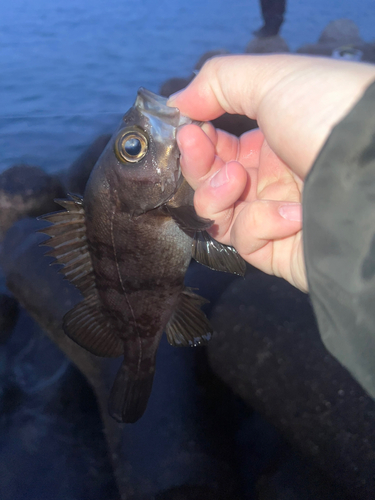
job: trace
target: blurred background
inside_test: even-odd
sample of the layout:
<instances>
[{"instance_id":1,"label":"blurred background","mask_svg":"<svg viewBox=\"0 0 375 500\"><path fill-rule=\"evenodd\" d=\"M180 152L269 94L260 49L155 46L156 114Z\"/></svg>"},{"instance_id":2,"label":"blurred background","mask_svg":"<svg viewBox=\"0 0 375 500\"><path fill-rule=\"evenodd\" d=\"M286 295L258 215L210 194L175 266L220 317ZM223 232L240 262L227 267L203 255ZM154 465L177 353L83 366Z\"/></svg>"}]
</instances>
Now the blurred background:
<instances>
[{"instance_id":1,"label":"blurred background","mask_svg":"<svg viewBox=\"0 0 375 500\"><path fill-rule=\"evenodd\" d=\"M257 0L160 0L156 1L102 0L15 0L0 3L0 500L212 500L370 500L375 498L375 403L322 346L308 297L282 281L249 268L245 280L209 270L193 262L185 280L211 301L205 309L218 335L206 349L174 349L164 340L159 348L153 392L145 416L134 425L119 425L107 416L107 398L119 360L103 360L90 355L68 340L61 330L61 318L79 298L77 291L58 274L38 244L45 238L35 232L42 226L34 217L57 209L52 199L65 196L67 190L82 194L88 175L120 119L133 103L139 86L167 95L187 85L206 58L216 53L257 53L294 52L355 59L375 63L375 10L373 1L323 0L305 1L287 0L283 19L283 2L266 0L262 8ZM237 135L256 125L253 121L227 116L215 124Z\"/></svg>"}]
</instances>

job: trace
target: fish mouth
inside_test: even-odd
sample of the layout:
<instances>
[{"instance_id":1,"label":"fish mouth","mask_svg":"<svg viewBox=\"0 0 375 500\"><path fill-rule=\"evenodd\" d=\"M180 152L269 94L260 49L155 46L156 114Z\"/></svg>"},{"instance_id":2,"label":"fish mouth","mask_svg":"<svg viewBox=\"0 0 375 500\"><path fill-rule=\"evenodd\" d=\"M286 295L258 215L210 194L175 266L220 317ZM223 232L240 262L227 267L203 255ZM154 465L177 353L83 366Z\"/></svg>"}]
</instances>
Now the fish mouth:
<instances>
[{"instance_id":1,"label":"fish mouth","mask_svg":"<svg viewBox=\"0 0 375 500\"><path fill-rule=\"evenodd\" d=\"M170 125L177 128L178 127L187 124L192 123L191 119L181 114L178 108L167 106L168 99L158 95L142 87L138 91L135 106L146 114L160 118Z\"/></svg>"}]
</instances>

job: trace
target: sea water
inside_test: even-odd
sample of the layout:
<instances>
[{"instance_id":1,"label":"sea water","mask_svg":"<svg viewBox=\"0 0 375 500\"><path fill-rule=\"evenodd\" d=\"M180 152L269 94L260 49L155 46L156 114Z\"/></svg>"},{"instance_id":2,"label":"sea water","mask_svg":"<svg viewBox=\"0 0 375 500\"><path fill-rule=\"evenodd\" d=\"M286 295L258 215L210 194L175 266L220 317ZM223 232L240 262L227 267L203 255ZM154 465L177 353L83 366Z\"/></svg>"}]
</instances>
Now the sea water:
<instances>
[{"instance_id":1,"label":"sea water","mask_svg":"<svg viewBox=\"0 0 375 500\"><path fill-rule=\"evenodd\" d=\"M0 2L0 171L19 163L38 165L50 172L56 172L68 166L98 134L112 131L122 115L133 103L138 87L143 86L155 92L166 79L175 76L188 76L201 55L208 50L225 49L233 53L242 53L252 36L252 32L262 25L259 2L255 0L60 0L15 0L4 2ZM368 41L374 39L375 11L373 0L362 0L355 2L336 0L289 0L281 34L293 50L305 43L314 43L329 21L344 17L351 19L358 24L362 38Z\"/></svg>"}]
</instances>

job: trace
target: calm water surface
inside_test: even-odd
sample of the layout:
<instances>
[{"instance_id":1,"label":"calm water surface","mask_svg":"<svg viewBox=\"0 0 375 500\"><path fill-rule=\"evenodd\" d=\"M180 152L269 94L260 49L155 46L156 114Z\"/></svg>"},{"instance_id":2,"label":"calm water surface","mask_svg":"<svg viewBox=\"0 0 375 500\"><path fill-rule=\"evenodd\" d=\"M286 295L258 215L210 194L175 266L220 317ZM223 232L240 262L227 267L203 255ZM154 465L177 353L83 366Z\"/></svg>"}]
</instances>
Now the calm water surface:
<instances>
[{"instance_id":1,"label":"calm water surface","mask_svg":"<svg viewBox=\"0 0 375 500\"><path fill-rule=\"evenodd\" d=\"M262 25L258 1L252 0L144 0L137 2L126 0L33 0L14 0L0 4L0 171L16 163L22 162L39 165L51 172L68 166L89 142L100 133L111 131L123 113L132 105L139 85L157 92L162 82L171 76L187 76L202 53L208 50L223 48L235 53L241 53L252 36L251 32ZM293 50L304 43L316 41L321 31L330 20L345 16L355 21L360 27L362 37L366 40L374 39L375 7L373 0L354 2L334 0L290 0L287 5L287 16L281 32Z\"/></svg>"}]
</instances>

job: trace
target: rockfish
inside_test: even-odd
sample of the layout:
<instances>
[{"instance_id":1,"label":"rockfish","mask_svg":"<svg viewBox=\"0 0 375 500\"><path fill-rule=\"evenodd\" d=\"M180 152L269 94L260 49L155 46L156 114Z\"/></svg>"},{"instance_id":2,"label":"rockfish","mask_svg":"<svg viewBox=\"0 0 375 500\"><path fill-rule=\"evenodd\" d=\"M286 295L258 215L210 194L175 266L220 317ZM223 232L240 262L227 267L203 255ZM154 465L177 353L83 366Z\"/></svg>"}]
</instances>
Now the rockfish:
<instances>
[{"instance_id":1,"label":"rockfish","mask_svg":"<svg viewBox=\"0 0 375 500\"><path fill-rule=\"evenodd\" d=\"M63 317L64 332L79 345L97 356L124 358L113 385L109 400L109 412L117 421L131 423L137 421L145 411L151 391L155 369L155 357L162 333L166 332L169 343L175 346L193 346L206 343L211 337L212 329L200 306L207 301L184 286L184 279L191 257L210 268L244 275L245 263L233 248L221 244L212 239L206 231L214 222L197 216L193 206L193 191L181 174L176 134L179 126L193 121L179 113L179 109L166 106L167 100L141 88L134 105L124 116L120 125L97 162L88 181L83 198L72 194L68 200L56 200L65 210L43 216L45 220L54 224L41 231L51 236L44 244L54 248L46 254L64 266L60 272L83 293L83 300Z\"/></svg>"}]
</instances>

